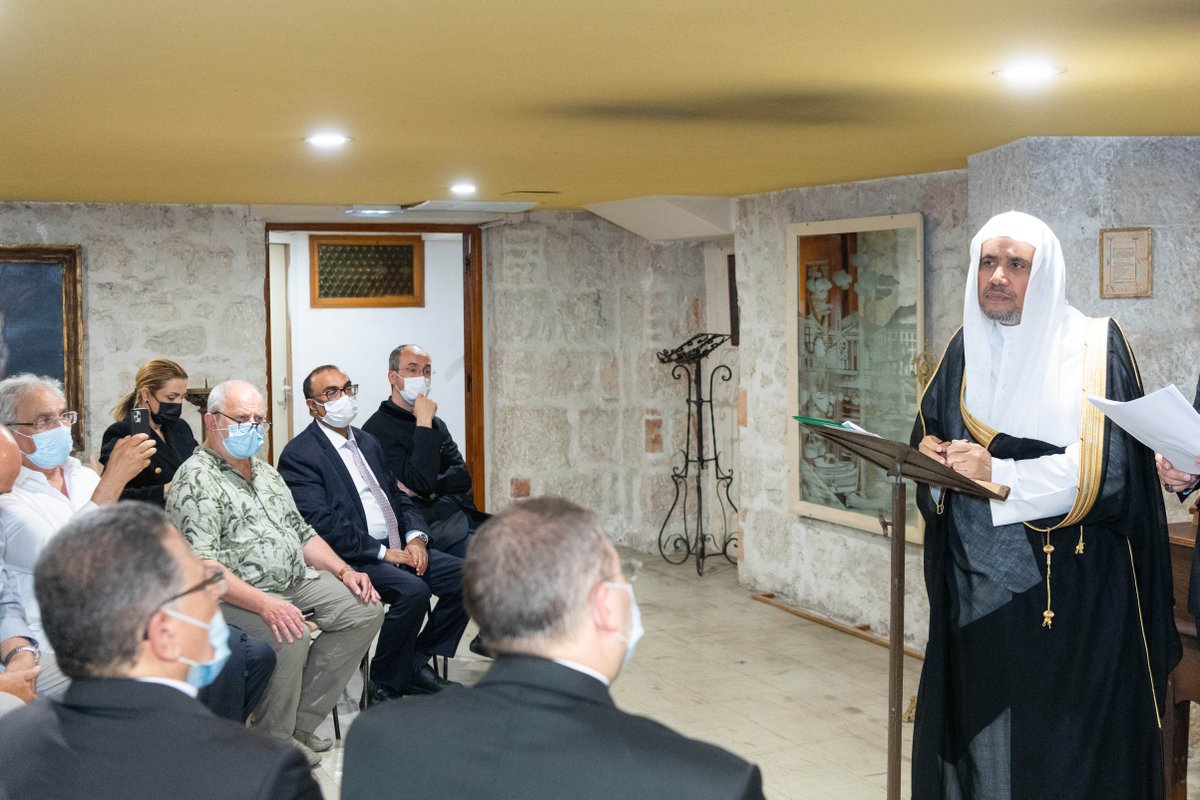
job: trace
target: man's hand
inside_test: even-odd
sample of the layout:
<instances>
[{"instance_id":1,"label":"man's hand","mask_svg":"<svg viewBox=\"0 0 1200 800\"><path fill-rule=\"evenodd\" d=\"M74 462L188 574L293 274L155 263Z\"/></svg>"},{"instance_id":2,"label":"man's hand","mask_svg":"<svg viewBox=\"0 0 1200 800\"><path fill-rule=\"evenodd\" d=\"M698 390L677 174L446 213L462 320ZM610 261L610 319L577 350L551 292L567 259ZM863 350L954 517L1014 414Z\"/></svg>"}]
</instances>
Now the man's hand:
<instances>
[{"instance_id":1,"label":"man's hand","mask_svg":"<svg viewBox=\"0 0 1200 800\"><path fill-rule=\"evenodd\" d=\"M19 672L37 669L37 662L33 654L28 651L23 651L13 655L5 669L9 672Z\"/></svg>"},{"instance_id":2,"label":"man's hand","mask_svg":"<svg viewBox=\"0 0 1200 800\"><path fill-rule=\"evenodd\" d=\"M140 433L119 439L114 446L104 471L105 478L112 472L113 479L126 483L139 474L149 465L150 459L156 452L156 442L146 434Z\"/></svg>"},{"instance_id":3,"label":"man's hand","mask_svg":"<svg viewBox=\"0 0 1200 800\"><path fill-rule=\"evenodd\" d=\"M367 604L379 602L380 596L373 586L367 574L350 569L342 573L342 581L360 600L363 604Z\"/></svg>"},{"instance_id":4,"label":"man's hand","mask_svg":"<svg viewBox=\"0 0 1200 800\"><path fill-rule=\"evenodd\" d=\"M0 674L0 692L4 692L15 696L23 702L27 703L36 698L36 679L41 667L36 666L26 669L15 669L9 668L4 672Z\"/></svg>"},{"instance_id":5,"label":"man's hand","mask_svg":"<svg viewBox=\"0 0 1200 800\"><path fill-rule=\"evenodd\" d=\"M944 465L947 463L945 458L946 448L949 443L939 439L931 435L926 435L919 444L918 449L921 453Z\"/></svg>"},{"instance_id":6,"label":"man's hand","mask_svg":"<svg viewBox=\"0 0 1200 800\"><path fill-rule=\"evenodd\" d=\"M422 427L432 427L432 421L437 409L437 404L426 395L420 395L416 397L413 406L413 412L416 419L416 425Z\"/></svg>"},{"instance_id":7,"label":"man's hand","mask_svg":"<svg viewBox=\"0 0 1200 800\"><path fill-rule=\"evenodd\" d=\"M1156 468L1162 484L1165 490L1177 493L1190 489L1197 481L1200 475L1182 471L1176 468L1165 458L1160 454L1155 454ZM1196 460L1200 465L1200 459Z\"/></svg>"},{"instance_id":8,"label":"man's hand","mask_svg":"<svg viewBox=\"0 0 1200 800\"><path fill-rule=\"evenodd\" d=\"M400 481L396 479L396 484L398 489L403 493L410 497L415 497L416 493L410 489L404 484Z\"/></svg>"},{"instance_id":9,"label":"man's hand","mask_svg":"<svg viewBox=\"0 0 1200 800\"><path fill-rule=\"evenodd\" d=\"M412 565L415 571L418 576L423 575L427 567L429 558L427 549L425 543L419 538L415 538L406 544L404 549L411 554L413 561Z\"/></svg>"},{"instance_id":10,"label":"man's hand","mask_svg":"<svg viewBox=\"0 0 1200 800\"><path fill-rule=\"evenodd\" d=\"M264 622L269 626L278 641L291 643L297 639L302 638L305 624L302 612L294 605L279 598L266 595L266 599L259 613Z\"/></svg>"},{"instance_id":11,"label":"man's hand","mask_svg":"<svg viewBox=\"0 0 1200 800\"><path fill-rule=\"evenodd\" d=\"M387 548L383 559L388 563L400 566L415 566L413 555L409 550L398 548Z\"/></svg>"},{"instance_id":12,"label":"man's hand","mask_svg":"<svg viewBox=\"0 0 1200 800\"><path fill-rule=\"evenodd\" d=\"M961 475L977 480L990 481L992 472L990 453L981 445L963 440L953 440L946 448L946 454L945 463Z\"/></svg>"}]
</instances>

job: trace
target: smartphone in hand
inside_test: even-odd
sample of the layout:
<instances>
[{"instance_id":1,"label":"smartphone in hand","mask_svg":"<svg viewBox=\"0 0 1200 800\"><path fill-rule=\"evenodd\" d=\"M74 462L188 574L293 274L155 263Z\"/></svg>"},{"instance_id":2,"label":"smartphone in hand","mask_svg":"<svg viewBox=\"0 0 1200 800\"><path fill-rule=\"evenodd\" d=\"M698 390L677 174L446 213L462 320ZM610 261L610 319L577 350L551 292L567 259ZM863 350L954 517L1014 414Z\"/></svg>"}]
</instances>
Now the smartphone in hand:
<instances>
[{"instance_id":1,"label":"smartphone in hand","mask_svg":"<svg viewBox=\"0 0 1200 800\"><path fill-rule=\"evenodd\" d=\"M145 433L149 436L151 432L150 424L151 416L150 408L135 408L130 409L127 419L131 428L131 434Z\"/></svg>"}]
</instances>

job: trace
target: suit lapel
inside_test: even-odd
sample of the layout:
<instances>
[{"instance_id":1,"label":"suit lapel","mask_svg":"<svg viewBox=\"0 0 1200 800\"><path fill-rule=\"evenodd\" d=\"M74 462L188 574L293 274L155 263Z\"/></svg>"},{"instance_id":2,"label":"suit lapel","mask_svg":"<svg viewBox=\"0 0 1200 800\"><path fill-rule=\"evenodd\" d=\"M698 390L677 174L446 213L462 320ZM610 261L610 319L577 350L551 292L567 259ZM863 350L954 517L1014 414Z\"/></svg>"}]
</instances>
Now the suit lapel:
<instances>
[{"instance_id":1,"label":"suit lapel","mask_svg":"<svg viewBox=\"0 0 1200 800\"><path fill-rule=\"evenodd\" d=\"M326 470L330 470L338 476L342 483L344 490L352 500L354 508L359 518L365 526L366 518L357 487L340 454L326 435L316 427L320 424L314 420L302 434L310 436L316 443L326 464Z\"/></svg>"}]
</instances>

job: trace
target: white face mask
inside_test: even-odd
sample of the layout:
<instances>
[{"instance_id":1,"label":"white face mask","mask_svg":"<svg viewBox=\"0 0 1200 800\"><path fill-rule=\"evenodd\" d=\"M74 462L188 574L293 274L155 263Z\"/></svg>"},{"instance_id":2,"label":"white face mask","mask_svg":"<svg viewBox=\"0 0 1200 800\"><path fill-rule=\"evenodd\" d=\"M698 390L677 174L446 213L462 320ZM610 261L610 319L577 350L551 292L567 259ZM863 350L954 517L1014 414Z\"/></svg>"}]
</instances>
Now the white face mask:
<instances>
[{"instance_id":1,"label":"white face mask","mask_svg":"<svg viewBox=\"0 0 1200 800\"><path fill-rule=\"evenodd\" d=\"M356 417L358 409L356 397L343 395L336 400L326 403L321 403L316 400L312 401L325 409L325 415L321 420L333 428L347 428Z\"/></svg>"},{"instance_id":2,"label":"white face mask","mask_svg":"<svg viewBox=\"0 0 1200 800\"><path fill-rule=\"evenodd\" d=\"M629 594L631 616L629 634L627 638L618 633L614 635L627 645L622 667L627 666L632 658L637 645L644 632L640 609L636 600L632 585L626 582L606 582L607 586L620 588Z\"/></svg>"},{"instance_id":3,"label":"white face mask","mask_svg":"<svg viewBox=\"0 0 1200 800\"><path fill-rule=\"evenodd\" d=\"M431 378L420 376L418 377L402 377L403 384L400 389L400 393L405 402L409 404L413 404L418 396L427 396L430 391Z\"/></svg>"}]
</instances>

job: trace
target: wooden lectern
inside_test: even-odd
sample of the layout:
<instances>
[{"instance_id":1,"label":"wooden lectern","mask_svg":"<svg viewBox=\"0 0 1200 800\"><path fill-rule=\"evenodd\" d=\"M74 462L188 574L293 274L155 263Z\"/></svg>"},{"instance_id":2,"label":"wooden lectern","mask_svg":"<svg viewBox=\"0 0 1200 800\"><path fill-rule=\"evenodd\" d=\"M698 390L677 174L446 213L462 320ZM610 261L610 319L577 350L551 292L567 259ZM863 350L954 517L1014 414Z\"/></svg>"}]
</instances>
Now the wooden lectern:
<instances>
[{"instance_id":1,"label":"wooden lectern","mask_svg":"<svg viewBox=\"0 0 1200 800\"><path fill-rule=\"evenodd\" d=\"M901 775L901 707L903 692L903 674L906 496L904 478L985 499L1007 500L1009 487L967 478L906 444L885 439L870 433L851 430L835 422L804 417L795 417L808 432L821 436L884 470L893 477L890 562L891 574L889 642L889 699L887 800L899 800Z\"/></svg>"}]
</instances>

